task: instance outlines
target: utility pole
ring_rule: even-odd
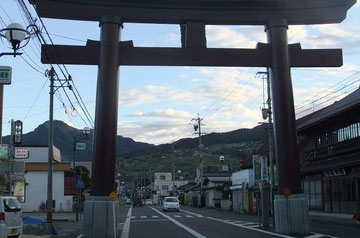
[[[203,119],[204,118],[200,118],[198,113],[198,117],[197,118],[193,118],[192,121],[196,121],[197,124],[194,125],[195,134],[198,134],[199,138],[199,149],[200,161],[199,165],[200,179],[200,206],[206,205],[202,203],[203,197],[203,160],[202,162],[203,153],[202,148],[203,150],[203,146],[201,138],[202,134],[201,130],[201,126],[204,125],[201,123]]]
[[[271,96],[270,79],[269,75],[269,71],[268,67],[266,72],[258,72],[257,74],[263,75],[263,79],[266,79],[267,83],[267,102],[266,100],[267,106],[266,113],[263,113],[263,117],[264,119],[268,118],[268,132],[269,140],[268,138],[269,148],[269,154],[270,170],[269,168],[270,176],[270,199],[271,207],[270,205],[271,212],[274,216],[273,203],[274,191],[275,183],[274,175],[275,177],[274,168],[274,141],[273,134],[272,115]],[[275,226],[275,220],[274,222],[273,220],[274,224]]]
[[[52,223],[53,196],[52,192],[53,188],[53,157],[54,159],[53,150],[53,135],[54,137],[53,128],[53,108],[54,88],[54,84],[55,78],[54,80],[55,72],[53,66],[47,74],[49,78],[50,82],[50,93],[49,125],[48,146],[48,176],[47,183],[48,181],[47,192],[47,221],[48,223]]]

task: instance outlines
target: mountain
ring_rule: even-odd
[[[62,157],[62,161],[73,161],[73,148],[74,136],[77,140],[84,137],[82,134],[81,130],[72,127],[61,121],[55,120],[54,123],[54,144],[61,152]],[[48,142],[48,137],[49,123],[48,121],[38,126],[34,131],[33,131],[23,135],[23,141],[22,143],[24,146],[29,145],[42,145],[47,146]],[[121,136],[117,136],[117,152],[118,156],[125,154],[131,153],[137,151],[147,150],[155,147],[155,145],[140,142],[136,142],[130,138],[123,137]],[[78,143],[85,143],[87,148],[83,151],[77,151],[76,156],[76,161],[91,161],[92,155],[92,146],[93,132],[92,130],[87,139],[81,139]],[[10,136],[4,136],[3,139],[3,143],[5,144],[9,143]]]

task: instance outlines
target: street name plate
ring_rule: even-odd
[[[9,66],[0,66],[0,84],[11,84],[12,72],[12,68]]]
[[[86,144],[84,143],[76,143],[76,150],[85,150],[86,148]]]
[[[8,159],[8,153],[9,145],[5,144],[0,144],[0,160],[4,159]]]

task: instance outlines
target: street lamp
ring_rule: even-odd
[[[74,136],[73,147],[73,180],[77,181],[76,180],[75,163],[76,154],[76,150],[85,150],[85,147],[83,147],[77,146],[77,142],[78,142],[84,139],[88,139],[88,135],[90,134],[90,128],[86,127],[82,130],[83,137],[79,139],[76,139],[76,136]],[[76,221],[78,221],[79,207],[79,193],[77,193],[77,197],[76,202],[77,200],[76,213]],[[80,173],[80,178],[81,176],[81,171]]]
[[[17,23],[12,23],[5,28],[0,30],[0,36],[7,39],[7,41],[11,44],[11,48],[14,52],[8,52],[0,53],[0,57],[4,55],[12,55],[15,57],[17,56],[15,55],[19,55],[23,54],[16,51],[24,47],[29,41],[31,35],[29,31],[22,26],[21,24]],[[24,41],[26,42],[22,45],[21,46],[21,42],[25,42]]]

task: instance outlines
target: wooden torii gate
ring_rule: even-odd
[[[119,79],[118,70],[120,65],[169,66],[202,66],[269,67],[270,72],[274,119],[275,150],[279,172],[279,191],[294,194],[301,193],[301,183],[296,138],[295,117],[290,70],[291,67],[338,67],[342,65],[342,51],[339,49],[303,50],[299,44],[288,45],[287,34],[288,25],[339,23],[344,20],[348,9],[355,4],[357,0],[206,0],[59,0],[28,0],[35,5],[38,16],[51,18],[92,21],[99,21],[101,30],[100,41],[88,41],[86,46],[42,45],[42,63],[99,65],[97,89],[91,189],[91,196],[98,197],[108,196],[114,187],[114,172],[116,152],[116,141]],[[133,47],[132,42],[120,42],[120,35],[124,22],[143,23],[182,24],[182,48]],[[259,43],[256,49],[234,49],[206,48],[205,25],[264,25],[268,40],[268,44]],[[94,231],[89,237],[96,236]],[[105,237],[113,237],[110,233]],[[109,229],[109,224],[104,226]]]

